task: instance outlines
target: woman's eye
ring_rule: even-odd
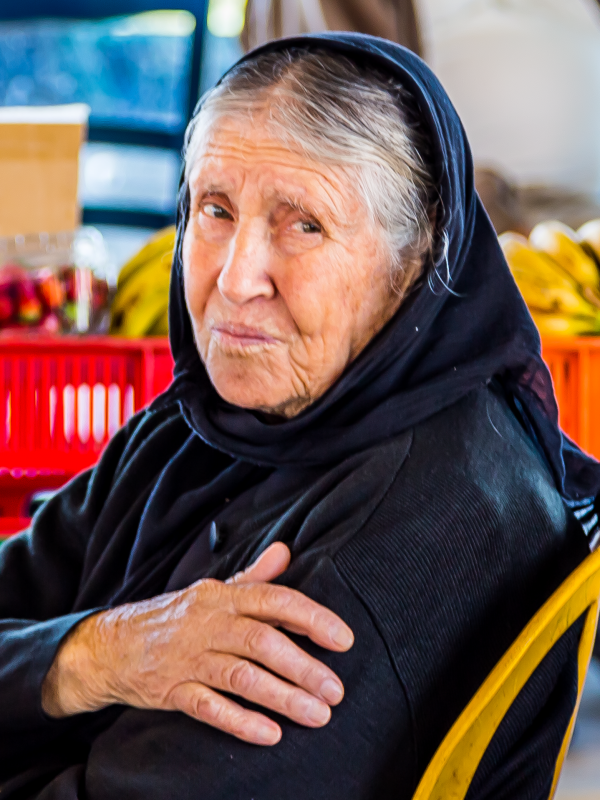
[[[215,219],[224,220],[232,220],[233,218],[231,214],[225,209],[221,206],[213,203],[208,203],[203,206],[202,210],[206,215]]]
[[[293,226],[296,230],[306,234],[313,234],[322,232],[322,228],[317,222],[309,220],[300,220],[295,222]]]

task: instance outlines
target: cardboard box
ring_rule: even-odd
[[[78,203],[78,172],[80,147],[86,136],[89,107],[82,103],[66,106],[32,107],[0,107],[0,236],[11,236],[45,232],[50,233],[73,230],[80,223],[80,211]]]

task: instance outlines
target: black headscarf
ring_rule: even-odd
[[[391,42],[359,34],[335,33],[274,41],[246,55],[243,61],[267,52],[289,48],[328,49],[393,77],[412,94],[431,142],[433,166],[443,209],[441,228],[448,236],[447,260],[441,266],[430,265],[429,276],[326,394],[297,416],[274,426],[254,412],[230,405],[216,393],[198,355],[184,298],[180,246],[188,215],[189,194],[185,183],[181,185],[177,247],[172,276],[170,303],[170,333],[176,378],[170,393],[176,393],[188,423],[207,443],[243,462],[275,467],[287,464],[325,465],[395,436],[455,402],[475,388],[493,380],[500,384],[552,471],[558,488],[568,505],[581,508],[600,493],[600,466],[561,433],[550,374],[541,357],[539,334],[510,273],[493,228],[475,190],[471,152],[462,124],[441,84],[423,61],[406,49]],[[595,524],[588,531],[595,538]]]

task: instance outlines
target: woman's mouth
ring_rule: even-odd
[[[211,330],[213,335],[222,347],[239,349],[256,348],[260,349],[278,343],[278,339],[259,329],[239,324],[229,324],[221,323],[213,326]]]

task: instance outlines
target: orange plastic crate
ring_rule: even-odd
[[[574,337],[572,338],[547,338],[543,340],[542,353],[552,375],[555,392],[559,408],[559,419],[562,429],[584,450],[600,460],[600,338],[590,337]]]
[[[5,336],[0,338],[0,520],[0,537],[7,534],[10,527],[22,527],[28,497],[37,490],[58,488],[76,474],[94,464],[112,434],[134,414],[168,386],[172,378],[172,360],[167,339],[124,340],[112,337],[32,337]]]

